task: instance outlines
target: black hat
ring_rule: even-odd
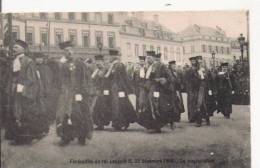
[[[221,66],[228,66],[228,63],[221,63]]]
[[[28,47],[27,43],[24,41],[19,39],[15,41],[15,44],[19,45],[25,49]]]
[[[154,58],[161,58],[161,53],[158,53],[154,55]]]
[[[59,45],[60,49],[64,49],[68,47],[72,47],[73,45],[74,44],[70,41],[65,41],[67,42],[63,42],[59,43]]]
[[[114,56],[118,56],[119,55],[119,51],[117,50],[109,50],[109,55]]]
[[[196,60],[196,57],[190,57],[189,59],[190,61],[195,60]]]
[[[95,55],[95,60],[104,60],[104,56],[100,54],[99,55]]]
[[[200,55],[198,56],[196,56],[197,61],[198,60],[202,60],[202,56]]]
[[[147,56],[154,56],[155,55],[155,51],[147,51]]]
[[[144,56],[139,56],[139,60],[145,60],[147,58]]]
[[[169,60],[168,64],[176,64],[176,61],[174,60],[170,61]]]

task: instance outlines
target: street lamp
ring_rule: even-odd
[[[215,68],[215,52],[213,50],[212,54],[213,66],[214,70]]]
[[[243,64],[243,57],[244,49],[244,45],[246,45],[245,40],[245,36],[244,38],[243,34],[240,34],[240,37],[238,37],[238,41],[240,45],[241,56],[241,60]]]

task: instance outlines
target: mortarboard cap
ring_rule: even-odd
[[[147,56],[154,56],[155,55],[155,51],[147,51]]]
[[[119,54],[118,50],[109,50],[109,55],[114,56],[118,56]]]
[[[15,45],[16,44],[24,48],[25,50],[28,46],[27,43],[24,41],[19,39],[15,41]]]
[[[176,64],[176,61],[174,60],[170,61],[169,60],[168,64]]]
[[[228,63],[221,63],[221,66],[228,66]]]
[[[189,60],[191,61],[196,60],[196,57],[190,57]]]
[[[202,56],[200,55],[198,56],[196,56],[197,61],[198,60],[202,60]]]
[[[139,56],[139,60],[145,60],[147,58],[144,56]]]

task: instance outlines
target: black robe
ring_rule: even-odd
[[[69,60],[65,63],[62,63],[60,67],[61,93],[59,97],[58,103],[58,107],[56,116],[57,132],[58,136],[65,140],[71,140],[75,137],[92,139],[93,123],[92,116],[89,109],[88,103],[87,94],[84,90],[84,85],[83,87],[84,81],[84,63],[77,60]],[[75,96],[77,94],[81,94],[83,98],[82,101],[76,101]],[[71,120],[71,123],[68,121]]]
[[[173,109],[172,94],[174,90],[171,81],[171,75],[167,67],[161,63],[158,62],[153,64],[153,69],[149,77],[146,78],[145,85],[146,92],[143,92],[147,98],[148,99],[147,104],[148,102],[147,108],[139,114],[138,123],[144,127],[148,129],[153,129],[158,130],[171,121],[172,116]],[[161,79],[167,81],[164,83],[160,83],[158,80]]]
[[[112,65],[113,67],[111,73],[108,78],[111,86],[111,91],[112,111],[112,126],[116,129],[120,129],[124,127],[126,128],[128,127],[130,123],[134,123],[136,120],[136,113],[133,106],[130,101],[128,97],[129,94],[133,94],[133,87],[130,83],[124,64],[118,61]]]

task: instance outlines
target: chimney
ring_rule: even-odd
[[[154,14],[153,16],[153,20],[155,23],[159,23],[159,18],[158,14]]]

